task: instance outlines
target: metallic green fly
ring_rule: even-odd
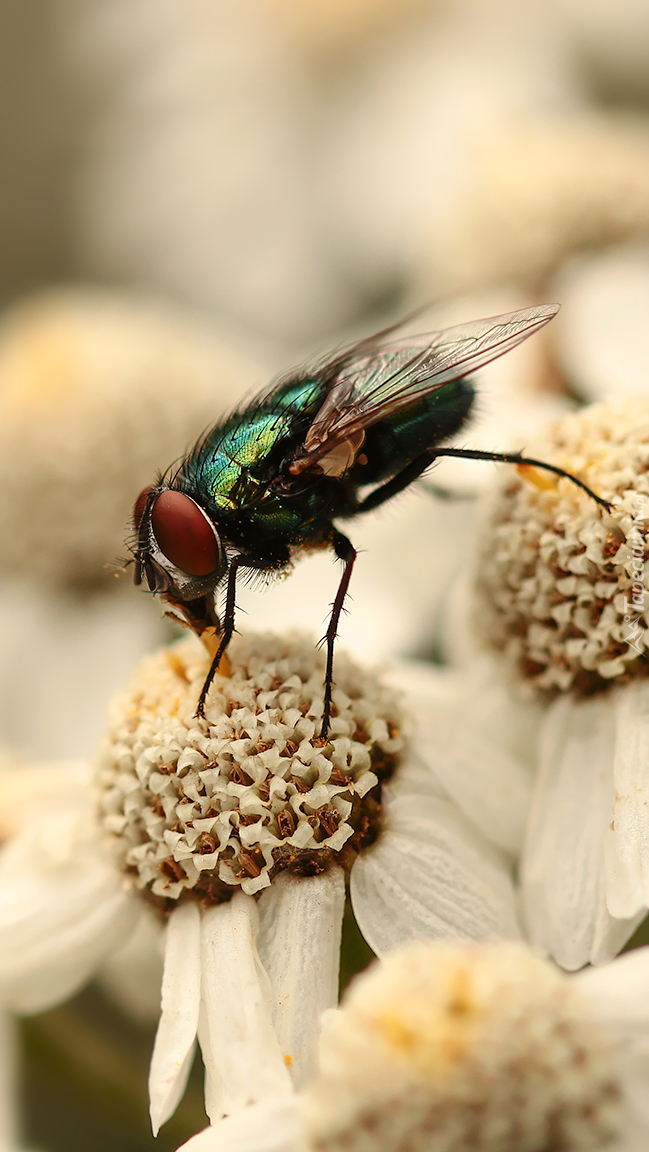
[[[200,635],[216,628],[219,642],[196,707],[202,718],[207,692],[235,629],[236,578],[241,569],[275,573],[287,569],[298,556],[314,549],[331,548],[344,565],[325,638],[327,648],[321,738],[327,738],[331,714],[334,643],[357,552],[336,523],[375,509],[412,483],[438,458],[452,456],[532,465],[570,479],[605,509],[611,507],[578,479],[556,466],[514,453],[507,454],[441,446],[465,425],[476,393],[467,376],[511,349],[545,325],[558,311],[557,304],[527,309],[397,341],[387,340],[398,324],[287,375],[208,431],[177,467],[141,493],[134,507],[136,585],[145,580],[150,591],[160,595]],[[222,623],[215,609],[215,592],[227,581]]]

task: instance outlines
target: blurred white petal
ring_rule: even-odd
[[[646,351],[646,319],[649,308],[649,251],[643,243],[631,246],[608,248],[569,263],[561,271],[549,295],[561,301],[562,309],[553,327],[560,364],[566,376],[589,402],[645,394],[649,387]]]
[[[144,905],[134,932],[122,948],[110,956],[99,971],[98,978],[104,989],[129,1013],[136,1019],[145,1023],[159,1020],[162,979],[163,974],[164,926],[152,910]]]
[[[333,865],[326,873],[311,877],[294,876],[287,872],[280,874],[260,897],[258,904],[260,920],[259,955],[271,983],[273,1023],[281,1051],[296,1085],[300,1085],[312,1070],[321,1012],[337,1004],[342,921],[345,902],[345,878],[341,868]]]
[[[300,1133],[298,1118],[298,1104],[293,1096],[274,1101],[267,1101],[251,1106],[206,1128],[180,1147],[179,1152],[306,1152]]]
[[[505,747],[501,732],[499,742],[484,730],[478,710],[473,711],[474,702],[480,700],[480,706],[493,705],[499,685],[476,683],[476,679],[458,674],[436,672],[421,665],[417,671],[411,664],[407,676],[399,669],[392,672],[391,682],[406,689],[405,704],[414,721],[414,746],[449,796],[486,837],[505,850],[513,852],[521,847],[531,799],[531,778],[528,768]],[[513,701],[507,701],[512,712],[515,708]]]
[[[95,596],[75,599],[49,588],[35,588],[14,580],[0,583],[0,625],[3,641],[0,651],[0,740],[37,759],[48,761],[93,755],[105,729],[107,703],[142,657],[164,639],[164,629],[154,607],[121,580]],[[34,723],[33,700],[38,698],[38,723]],[[40,655],[37,661],[32,658],[35,647]]]
[[[649,1028],[649,946],[630,951],[604,965],[586,968],[574,976],[577,985],[591,1000],[596,1009],[597,1018],[607,1025],[630,1032],[646,1033]]]
[[[466,522],[466,504],[440,500],[415,486],[394,502],[349,524],[349,536],[359,552],[340,629],[341,643],[365,658],[379,660],[391,655],[425,652],[433,646],[436,616],[444,590],[464,555],[471,537]],[[304,627],[321,636],[341,574],[331,552],[305,556],[286,580],[275,581],[266,588],[242,586],[237,602],[246,613],[249,627],[264,628],[271,619],[275,628]]]
[[[0,855],[0,1002],[14,1011],[28,1013],[45,1010],[76,992],[94,973],[104,958],[121,946],[136,924],[140,909],[138,900],[126,891],[111,861],[103,855],[99,833],[87,788],[80,786],[80,798],[67,812],[60,810],[33,822],[9,841]]]
[[[149,1078],[150,1112],[153,1133],[156,1137],[161,1126],[174,1112],[185,1090],[193,1058],[198,1028],[201,988],[200,909],[194,901],[182,904],[173,911],[167,924],[164,969],[161,998],[161,1011],[151,1064]]]

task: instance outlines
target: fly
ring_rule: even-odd
[[[325,636],[326,662],[321,738],[327,739],[332,707],[334,643],[357,552],[337,523],[375,509],[409,486],[438,459],[446,456],[530,465],[569,479],[607,511],[612,507],[575,476],[557,466],[515,453],[501,453],[443,446],[465,426],[476,394],[467,376],[513,348],[554,318],[558,304],[530,308],[396,341],[387,340],[398,324],[286,375],[209,430],[175,469],[142,492],[134,505],[135,584],[145,582],[204,640],[211,629],[216,637],[212,663],[198,699],[197,715],[203,718],[207,693],[235,629],[236,583],[239,570],[279,573],[308,550],[330,548],[344,566]],[[217,615],[214,596],[223,583],[226,587],[223,619]]]

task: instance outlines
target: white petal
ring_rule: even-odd
[[[448,799],[448,793],[436,776],[434,772],[421,756],[410,751],[402,762],[394,779],[385,784],[383,793],[384,801],[390,803],[403,795],[429,797],[441,799]]]
[[[630,1033],[639,1032],[649,1037],[649,946],[633,950],[605,965],[585,969],[574,977],[576,984],[591,1000],[599,1020],[606,1024],[616,1026]]]
[[[444,716],[429,711],[419,724],[419,750],[442,783],[450,796],[469,819],[493,842],[510,852],[518,851],[522,846],[531,799],[532,787],[530,774],[522,764],[504,749],[487,740],[483,734],[462,723],[460,715],[450,711]]]
[[[203,911],[201,930],[203,1024],[198,1031],[211,1090],[206,1093],[206,1106],[212,1122],[243,1107],[290,1091],[290,1078],[272,1025],[269,982],[259,960],[256,943],[258,920],[256,901],[251,897],[237,892],[229,903]]]
[[[612,816],[613,795],[614,712],[608,697],[578,702],[563,696],[550,707],[542,729],[540,765],[521,871],[524,914],[532,943],[552,955],[564,968],[577,969],[589,962],[596,937],[604,938],[610,917],[603,903],[604,834]]]
[[[273,1022],[282,1053],[296,1085],[301,1084],[312,1068],[321,1012],[337,1004],[341,933],[345,901],[345,876],[339,867],[333,867],[322,875],[310,877],[294,876],[286,872],[277,877],[258,901],[260,920],[259,949],[260,958],[271,982]]]
[[[619,954],[636,929],[645,918],[646,913],[643,908],[635,917],[628,919],[613,919],[606,905],[605,894],[605,877],[603,872],[600,877],[600,894],[597,905],[592,944],[589,959],[590,965],[597,965],[606,964]]]
[[[351,873],[351,896],[355,914],[363,934],[374,951],[380,955],[393,947],[411,940],[448,937],[477,940],[519,936],[512,879],[503,858],[448,801],[418,797],[404,798],[390,808],[389,826],[372,849],[357,858]]]
[[[451,703],[456,699],[460,680],[457,673],[422,660],[408,659],[392,659],[385,669],[385,681],[424,708],[437,704]]]
[[[646,769],[649,763],[649,686],[645,683],[628,685],[617,693],[615,702],[616,736],[614,769],[615,799],[612,828],[607,832],[606,853],[606,891],[608,908],[612,915],[619,918],[631,918],[644,908],[649,907],[649,774]]]
[[[303,1152],[303,1144],[300,1138],[297,1100],[290,1096],[277,1101],[269,1101],[249,1107],[203,1130],[184,1144],[177,1152]]]
[[[159,1021],[165,936],[165,928],[157,915],[147,907],[143,906],[136,929],[124,946],[103,964],[98,977],[100,984],[120,1005],[126,1012],[145,1024]]]
[[[31,828],[13,841],[0,860],[0,1002],[13,1011],[24,1013],[43,1011],[73,994],[92,976],[106,955],[121,946],[136,924],[140,909],[139,900],[122,889],[118,873],[110,861],[104,859],[97,844],[92,852],[83,843],[76,852],[71,844],[60,860],[47,853],[32,858],[29,854],[37,852]]]
[[[153,1134],[157,1135],[161,1126],[174,1112],[184,1092],[191,1067],[198,1027],[201,986],[200,947],[200,913],[198,905],[191,900],[174,910],[167,924],[161,1000],[161,1013],[151,1063],[149,1078],[150,1112]]]
[[[509,852],[519,851],[522,845],[531,798],[531,778],[529,768],[509,745],[511,734],[511,719],[518,709],[494,675],[492,666],[483,662],[473,676],[432,671],[424,665],[401,662],[390,670],[390,681],[405,693],[405,705],[415,721],[414,745],[446,793],[487,837]],[[495,712],[505,713],[499,726],[493,723]],[[521,710],[530,727],[529,710]]]

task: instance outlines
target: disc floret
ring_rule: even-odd
[[[478,628],[489,645],[504,654],[514,673],[545,695],[569,690],[582,695],[649,674],[647,633],[649,534],[649,403],[645,397],[619,403],[597,405],[562,419],[533,448],[534,455],[568,469],[615,506],[609,515],[565,479],[550,487],[534,483],[534,476],[505,476],[496,493],[479,554],[477,574]]]
[[[322,658],[310,638],[265,636],[235,637],[229,650],[231,677],[217,676],[207,702],[205,722],[195,719],[196,706],[208,659],[193,637],[149,658],[114,704],[111,728],[99,764],[100,815],[118,861],[139,888],[165,910],[192,892],[206,903],[226,902],[238,888],[251,895],[268,886],[277,873],[285,869],[313,876],[335,861],[349,867],[359,850],[374,840],[381,826],[380,784],[393,773],[403,744],[396,700],[372,675],[341,655],[336,662],[335,710],[327,743],[318,738],[322,707]]]

